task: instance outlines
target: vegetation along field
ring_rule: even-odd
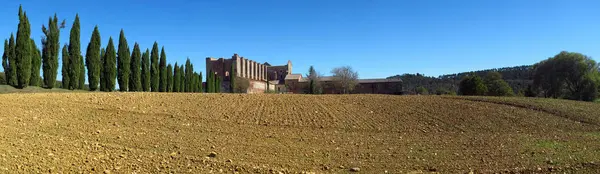
[[[354,171],[362,173],[386,173],[435,172],[445,173],[542,172],[600,172],[600,116],[598,103],[549,99],[430,96],[346,95],[281,95],[126,93],[31,93],[27,94],[2,94],[0,104],[0,173],[12,172],[31,173],[41,172],[146,173],[207,173],[211,172],[270,173],[344,173]]]

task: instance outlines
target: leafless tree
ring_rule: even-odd
[[[354,71],[351,66],[341,66],[343,67],[338,67],[333,69],[331,72],[333,74],[333,78],[336,88],[336,89],[340,90],[341,93],[346,94],[347,94],[353,91],[358,84],[358,72]]]

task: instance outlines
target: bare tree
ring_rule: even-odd
[[[343,67],[338,67],[333,69],[331,72],[333,75],[333,80],[336,87],[336,89],[341,90],[340,92],[344,94],[347,94],[353,91],[358,84],[358,72],[354,71],[351,66],[341,66]]]

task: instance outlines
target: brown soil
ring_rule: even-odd
[[[207,173],[211,172],[270,173],[297,173],[304,172],[327,173],[344,173],[358,168],[360,173],[386,173],[435,172],[447,173],[544,172],[568,170],[599,171],[600,153],[600,126],[579,122],[549,112],[499,103],[433,96],[339,95],[254,95],[198,94],[122,93],[40,93],[36,94],[0,94],[0,173],[62,172],[67,173],[87,172],[108,173]]]

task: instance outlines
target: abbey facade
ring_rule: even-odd
[[[309,88],[309,81],[307,77],[303,77],[302,74],[292,74],[292,62],[290,61],[283,65],[271,65],[268,63],[262,63],[241,57],[235,53],[231,58],[206,58],[206,69],[207,75],[211,72],[218,76],[223,80],[221,88],[221,91],[230,91],[230,80],[231,76],[247,79],[249,83],[246,93],[263,93],[268,90],[280,93],[307,93]],[[359,79],[358,84],[352,93],[392,94],[400,94],[402,90],[402,81],[399,79]],[[331,77],[323,77],[319,79],[319,83],[325,94],[333,94],[341,92],[336,87],[335,79]]]

